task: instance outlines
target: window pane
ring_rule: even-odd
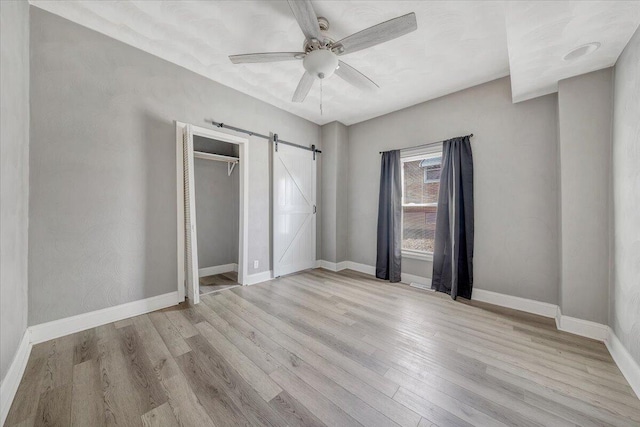
[[[437,206],[403,206],[403,235],[402,248],[410,250],[429,252],[433,252],[434,247],[436,214]]]
[[[403,188],[403,239],[402,248],[404,249],[427,252],[433,252],[435,232],[435,226],[441,166],[441,156],[403,162],[404,179]]]
[[[441,158],[437,157],[438,164],[426,166],[421,166],[424,160],[409,161],[403,163],[404,171],[404,204],[414,204],[437,203],[438,198],[439,182],[440,176]]]
[[[441,171],[440,165],[437,166],[439,167],[429,167],[424,169],[424,182],[425,184],[432,183],[438,183],[440,179]]]

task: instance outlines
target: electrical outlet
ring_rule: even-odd
[[[253,268],[256,269],[259,267],[259,262],[258,260],[254,260],[253,264]]]

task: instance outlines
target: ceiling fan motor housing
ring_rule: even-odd
[[[330,27],[328,19],[324,17],[321,16],[317,17],[317,18],[320,30],[323,31],[327,31],[329,28]]]
[[[317,78],[322,79],[330,77],[335,71],[338,66],[338,56],[328,49],[317,49],[319,50],[314,50],[308,53],[303,60],[303,66],[307,72]]]
[[[338,53],[335,48],[334,50],[335,42],[332,36],[328,31],[330,26],[329,22],[326,18],[322,17],[317,17],[318,25],[320,30],[321,38],[317,39],[313,38],[309,39],[305,39],[303,43],[303,51],[308,53],[314,50],[321,49],[328,49],[340,54],[344,49]]]

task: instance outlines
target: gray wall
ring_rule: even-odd
[[[0,7],[0,208],[0,377],[3,381],[27,326],[27,296],[28,282],[27,278],[28,232],[29,153],[29,6],[25,1],[1,1]]]
[[[348,260],[348,194],[347,190],[348,174],[348,128],[340,122],[333,122],[322,126],[321,135],[323,151],[322,174],[322,198],[323,202],[322,231],[322,259],[331,262],[340,262]]]
[[[621,342],[629,351],[636,362],[640,364],[640,31],[638,29],[616,63],[615,74],[613,136],[613,149],[612,156],[613,164],[614,222],[614,281],[611,298],[610,325]]]
[[[194,165],[195,191],[198,250],[198,264],[199,268],[216,266],[238,262],[239,192],[239,171],[236,167],[229,177],[227,170],[227,163],[195,158]]]
[[[565,80],[559,81],[558,96],[560,175],[560,216],[562,235],[560,285],[560,306],[562,314],[603,324],[608,323],[609,263],[609,213],[608,195],[610,190],[612,91],[612,69],[608,68]]]
[[[483,289],[557,304],[559,263],[558,255],[557,96],[550,95],[515,104],[511,100],[509,78],[504,78],[351,126],[349,130],[349,258],[353,261],[370,265],[375,265],[377,206],[379,179],[379,150],[402,148],[472,133],[475,181],[475,259],[474,286]],[[403,272],[431,277],[431,262],[403,259]]]
[[[212,119],[265,133],[275,131],[284,139],[309,145],[321,143],[319,126],[103,35],[36,8],[31,8],[31,152],[29,262],[29,324],[36,324],[170,292],[176,290],[176,149],[174,120],[206,126],[205,119]],[[251,137],[249,160],[249,274],[270,270],[270,149],[267,141]],[[260,269],[253,269],[253,260],[260,260]]]

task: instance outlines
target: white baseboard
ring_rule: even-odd
[[[317,263],[317,267],[325,269],[336,272],[339,271],[349,268],[348,267],[349,262],[347,261],[338,262],[338,263],[322,260],[318,260]]]
[[[346,264],[346,268],[366,274],[375,276],[375,267],[369,265],[358,263],[351,261],[347,261]]]
[[[607,347],[615,362],[637,396],[640,398],[640,365],[636,362],[628,351],[624,346],[611,328],[609,328],[609,332],[605,341]]]
[[[343,261],[338,263],[322,260],[317,260],[317,267],[336,272],[346,269],[349,269],[370,275],[375,275],[375,267],[350,261]],[[419,276],[406,273],[401,273],[401,282],[407,284],[416,283],[430,287],[431,285],[431,279],[426,277]]]
[[[30,329],[26,328],[12,362],[0,386],[0,425],[4,425],[6,419],[26,367],[32,347],[30,336]]]
[[[31,333],[31,343],[35,344],[95,327],[132,317],[178,304],[178,292],[174,291],[169,293],[149,298],[102,309],[65,318],[29,327]]]
[[[199,277],[203,277],[230,272],[238,272],[238,263],[232,263],[228,264],[208,267],[198,269]]]
[[[549,303],[518,297],[481,289],[473,288],[472,295],[473,300],[479,301],[530,313],[550,318],[556,318],[556,316],[558,309],[557,305]]]
[[[141,300],[131,302],[41,324],[28,327],[19,346],[13,361],[0,387],[0,414],[1,418],[0,425],[3,425],[5,421],[23,375],[33,345],[99,326],[150,312],[178,304],[178,291],[169,293]]]
[[[563,316],[560,309],[558,306],[556,317],[556,326],[558,330],[605,342],[609,334],[609,326],[590,321],[564,315]]]
[[[272,280],[273,279],[273,275],[271,270],[267,271],[266,271],[259,273],[247,275],[245,282],[245,285],[252,285]]]

